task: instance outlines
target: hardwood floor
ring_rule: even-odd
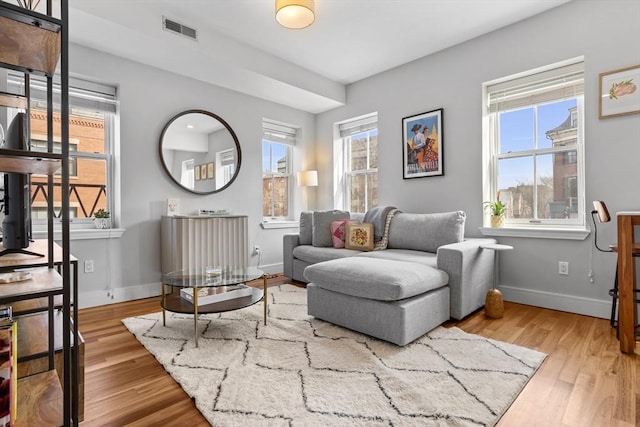
[[[525,426],[640,426],[640,349],[633,355],[621,355],[614,331],[605,320],[506,302],[504,319],[487,319],[481,309],[461,322],[448,322],[445,327],[457,326],[465,331],[534,349],[548,354],[547,359],[499,423],[500,427]],[[159,297],[81,310],[79,327],[85,339],[86,386],[85,391],[85,420],[81,426],[199,426],[208,424],[185,393],[121,323],[122,318],[159,311]],[[283,276],[269,278],[269,286],[292,282]]]

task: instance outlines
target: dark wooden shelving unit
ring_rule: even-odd
[[[61,119],[61,154],[53,153],[53,137],[52,120],[48,120],[47,153],[0,148],[0,172],[48,175],[51,186],[54,173],[61,172],[61,238],[59,246],[53,242],[53,190],[48,193],[47,200],[49,216],[47,223],[48,239],[31,243],[27,250],[39,253],[42,257],[20,254],[11,254],[0,257],[0,271],[10,271],[27,267],[42,267],[31,271],[32,277],[24,281],[0,285],[0,305],[15,305],[14,316],[18,323],[18,354],[19,366],[15,373],[25,375],[18,379],[16,426],[76,426],[79,422],[79,403],[82,393],[83,371],[78,369],[84,348],[77,324],[77,278],[77,259],[71,256],[69,246],[69,166],[68,43],[68,0],[59,0],[59,18],[54,17],[52,0],[42,2],[47,14],[41,14],[0,0],[0,68],[18,71],[24,74],[27,88],[30,74],[45,75],[48,82],[48,117],[53,117],[52,78],[59,64],[62,93],[60,113]],[[13,108],[24,110],[29,121],[29,89],[23,94],[0,92],[0,108]]]

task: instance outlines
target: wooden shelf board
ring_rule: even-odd
[[[9,269],[29,267],[46,266],[48,261],[48,241],[45,239],[36,239],[28,246],[27,250],[44,255],[43,257],[39,257],[22,254],[8,254],[0,257],[0,271]],[[53,247],[53,260],[54,264],[58,264],[62,263],[63,257],[62,249],[58,244],[54,242]],[[77,258],[70,253],[70,262],[77,262]],[[0,250],[5,249],[0,242]]]
[[[46,371],[46,372],[19,379],[17,387],[18,393],[18,411],[15,426],[59,426],[63,425],[63,410],[64,404],[62,388],[57,374],[55,370]]]
[[[43,312],[22,316],[18,316],[14,318],[18,323],[18,360],[29,357],[33,355],[40,357],[44,355],[48,352],[48,312]],[[54,310],[54,347],[55,351],[60,351],[63,346],[62,340],[63,316],[61,310]],[[73,347],[73,330],[71,330],[70,342]],[[79,333],[79,343],[83,342],[82,338]]]
[[[26,97],[20,95],[3,92],[0,91],[0,106],[16,108],[21,109],[27,109],[27,101]]]
[[[12,10],[3,5],[0,9],[0,63],[4,64],[11,68],[30,73],[39,72],[50,76],[54,74],[60,56],[61,46],[61,35],[60,28],[53,24],[45,15],[26,13],[20,12],[31,12],[26,10]]]
[[[25,248],[29,251],[44,255],[41,257],[31,255],[19,254],[8,254],[0,257],[0,271],[9,269],[31,267],[46,266],[49,252],[49,244],[46,239],[37,239],[30,243],[28,248]],[[53,244],[53,264],[62,264],[62,248],[55,241]],[[69,253],[69,258],[72,263],[77,262],[78,258]],[[0,250],[5,249],[1,242],[0,244]]]
[[[32,275],[32,279],[24,281],[4,284],[0,284],[0,298],[3,304],[8,304],[14,301],[23,300],[28,298],[32,298],[58,294],[62,292],[62,278],[58,272],[54,269],[42,268],[31,271]]]
[[[30,151],[9,149],[0,149],[0,171],[4,172],[40,174],[49,175],[54,174],[62,165],[61,155],[52,153],[43,153]]]
[[[33,26],[54,32],[60,32],[62,27],[62,22],[60,19],[27,9],[5,2],[0,2],[0,16],[8,18],[28,25]]]

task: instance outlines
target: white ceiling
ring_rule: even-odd
[[[275,0],[70,0],[71,17],[70,38],[72,42],[101,50],[204,81],[314,113],[325,111],[345,104],[345,85],[398,66],[553,8],[571,0],[315,0],[316,19],[313,25],[303,30],[287,30],[278,25],[274,18]],[[198,42],[162,29],[162,16],[198,30]]]

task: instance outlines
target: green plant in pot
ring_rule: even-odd
[[[96,226],[96,228],[101,229],[106,229],[110,228],[110,215],[109,211],[107,211],[101,208],[97,210],[94,214],[94,222]]]
[[[496,201],[490,201],[484,202],[485,209],[489,211],[491,215],[490,219],[491,221],[491,227],[496,228],[502,227],[504,223],[504,218],[506,211],[507,205],[500,200],[500,190],[497,193]]]

